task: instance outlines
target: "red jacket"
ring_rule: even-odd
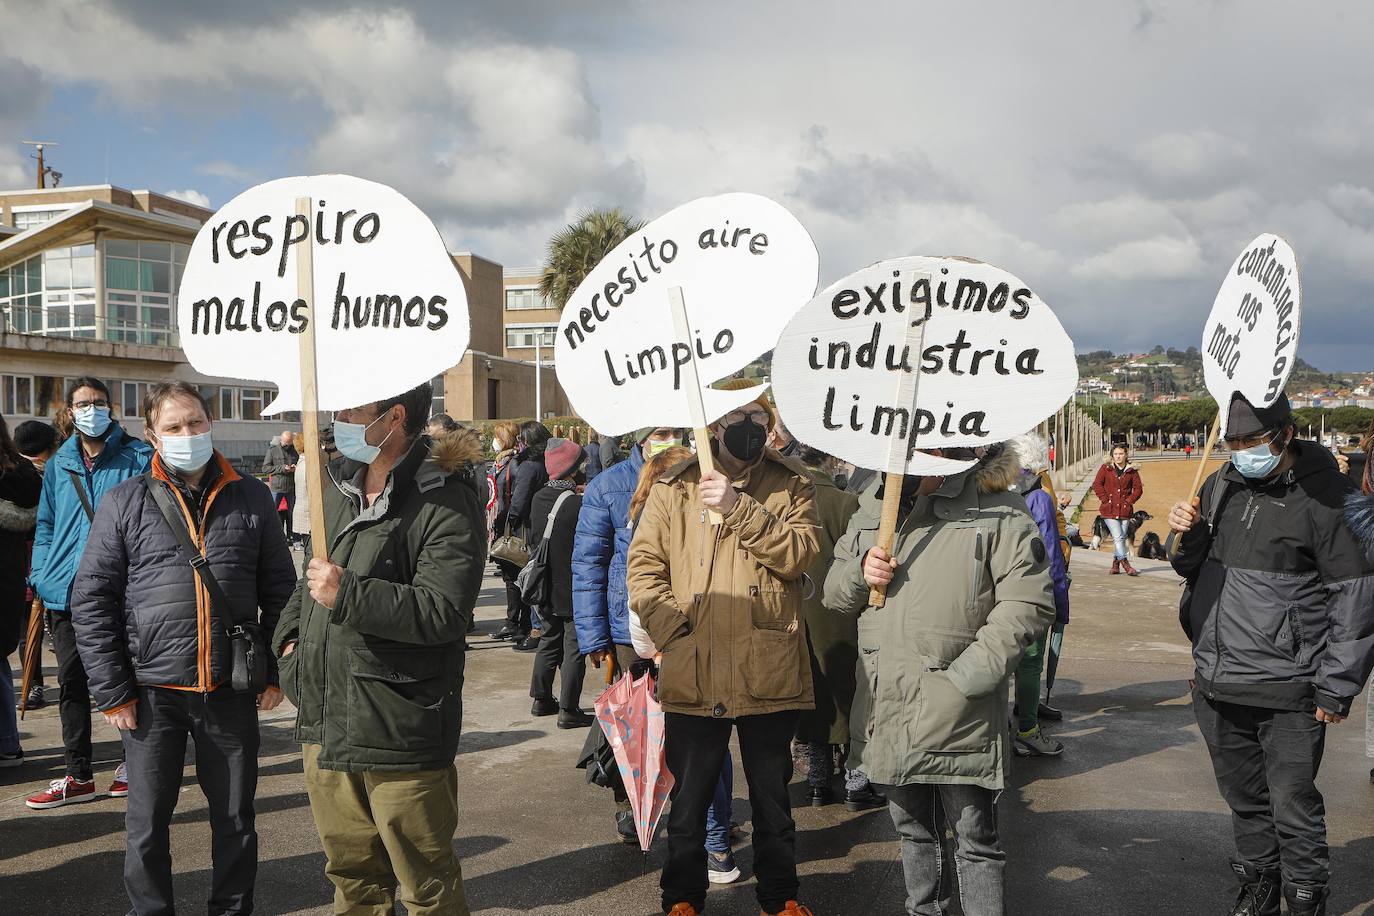
[[[1099,470],[1093,483],[1092,489],[1100,501],[1099,515],[1105,519],[1124,519],[1133,515],[1135,503],[1143,496],[1143,485],[1138,471],[1128,463],[1124,470],[1118,471],[1109,460]]]

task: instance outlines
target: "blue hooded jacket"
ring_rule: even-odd
[[[642,452],[638,447],[631,449],[628,458],[604,470],[587,486],[579,515],[572,556],[574,625],[580,652],[585,655],[595,651],[612,649],[612,644],[631,645],[628,620],[627,555],[632,533],[628,516],[630,503],[644,463]]]
[[[1059,542],[1057,518],[1057,506],[1036,478],[1032,488],[1023,495],[1031,515],[1038,527],[1048,554],[1056,611],[1056,625],[1066,625],[1069,621],[1069,582],[1068,571]]]
[[[70,471],[74,471],[82,481],[93,510],[97,508],[105,494],[123,481],[144,473],[149,469],[155,449],[143,441],[132,439],[117,422],[112,424],[103,449],[88,473],[80,454],[80,436],[75,434],[66,440],[46,465],[38,511],[30,577],[30,582],[48,610],[67,613],[71,589],[91,529]]]

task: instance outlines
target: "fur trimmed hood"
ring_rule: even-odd
[[[1374,495],[1367,495],[1355,490],[1346,496],[1344,514],[1347,527],[1369,556],[1374,557]]]
[[[1114,466],[1110,453],[1103,459],[1102,466],[1110,467]],[[1128,461],[1123,470],[1123,471],[1138,470],[1129,460]]]
[[[0,530],[26,534],[33,531],[36,526],[37,506],[25,509],[8,500],[0,499]]]
[[[1022,467],[1022,455],[1015,446],[1015,439],[992,446],[972,470],[980,493],[989,493],[1006,492],[1015,486]]]
[[[431,441],[428,460],[447,474],[453,474],[482,463],[486,453],[478,435],[473,429],[460,429],[435,437]]]

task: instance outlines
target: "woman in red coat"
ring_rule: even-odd
[[[1135,504],[1143,494],[1143,485],[1138,471],[1128,463],[1128,454],[1125,446],[1117,445],[1112,448],[1110,460],[1099,469],[1092,487],[1100,502],[1099,513],[1113,537],[1115,552],[1110,574],[1118,574],[1124,570],[1129,576],[1135,576],[1139,573],[1129,563],[1127,548],[1126,523],[1134,511]]]

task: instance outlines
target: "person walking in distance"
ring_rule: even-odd
[[[326,858],[326,873],[335,886],[335,913],[390,913],[397,890],[409,913],[464,916],[469,912],[452,841],[458,824],[456,758],[461,724],[465,634],[481,587],[486,556],[486,528],[479,484],[482,450],[475,436],[446,435],[434,440],[423,434],[432,403],[432,389],[427,382],[399,396],[337,412],[334,440],[343,457],[330,464],[323,482],[324,519],[314,521],[328,536],[328,559],[311,559],[277,626],[272,645],[280,659],[282,687],[298,709],[296,737],[302,742],[306,789]]]
[[[1008,778],[1007,682],[1025,650],[1045,635],[1055,616],[1047,545],[1019,493],[1008,491],[1019,475],[1019,455],[999,443],[972,468],[942,476],[903,477],[897,532],[891,553],[876,545],[886,483],[882,478],[863,493],[825,581],[824,605],[840,613],[858,614],[859,670],[851,723],[852,759],[875,783],[886,787],[889,811],[900,840],[900,853],[907,891],[906,912],[913,915],[949,912],[944,894],[957,874],[959,903],[964,916],[1003,916],[1005,858],[995,807]],[[869,606],[870,588],[886,587],[885,606]],[[970,459],[972,451],[932,450],[936,457]],[[955,849],[946,849],[945,826],[953,829]]]
[[[1237,393],[1226,407],[1225,439],[1232,460],[1207,478],[1197,500],[1175,504],[1167,522],[1180,535],[1171,562],[1187,584],[1180,606],[1180,621],[1194,648],[1193,707],[1211,756],[1220,792],[1231,810],[1236,856],[1231,865],[1241,885],[1231,916],[1278,916],[1281,896],[1293,916],[1322,916],[1326,911],[1330,870],[1323,797],[1316,784],[1328,727],[1343,722],[1374,666],[1374,562],[1349,528],[1343,511],[1356,489],[1324,447],[1298,439],[1288,400],[1283,393],[1271,407],[1256,407]]]
[[[1097,472],[1092,487],[1100,502],[1099,513],[1111,534],[1114,544],[1114,556],[1110,574],[1115,575],[1123,571],[1130,576],[1138,575],[1129,560],[1126,525],[1133,513],[1135,504],[1143,494],[1143,487],[1138,470],[1128,463],[1128,454],[1124,445],[1115,445],[1108,459]]]
[[[64,413],[75,430],[46,465],[35,534],[30,582],[48,610],[61,694],[59,706],[66,760],[66,775],[25,801],[29,808],[48,809],[99,798],[93,779],[90,696],[87,676],[79,653],[70,608],[71,591],[95,513],[105,495],[117,485],[148,470],[154,450],[145,442],[130,438],[111,415],[109,390],[103,381],[87,376],[75,379],[67,391]],[[122,761],[109,787],[108,795],[122,797],[129,793]]]
[[[80,653],[99,709],[123,734],[128,758],[129,803],[126,818],[125,885],[135,916],[161,916],[175,911],[169,829],[180,793],[188,737],[194,742],[196,778],[209,804],[212,869],[209,913],[252,913],[258,853],[254,806],[260,741],[257,709],[274,710],[283,698],[268,659],[266,637],[295,586],[296,572],[267,487],[255,479],[241,477],[214,447],[208,406],[194,385],[176,380],[153,385],[145,403],[146,429],[157,450],[150,472],[111,489],[98,510],[72,593],[71,611]],[[262,684],[253,684],[246,667],[236,672],[236,642],[263,662]]]
[[[630,604],[663,657],[656,689],[665,713],[667,766],[676,778],[668,820],[668,856],[661,878],[663,911],[678,916],[693,916],[704,908],[708,880],[704,846],[707,810],[714,798],[731,730],[737,730],[753,813],[753,846],[758,900],[763,913],[796,916],[810,911],[799,905],[794,826],[788,793],[792,764],[790,747],[799,711],[814,706],[803,609],[803,577],[819,549],[813,479],[802,465],[764,446],[773,413],[761,397],[732,411],[711,426],[712,438],[697,447],[713,449],[717,470],[703,475],[697,462],[684,463],[651,488],[627,558]],[[709,511],[720,513],[721,524],[712,526]]]
[[[598,669],[605,663],[622,672],[629,670],[637,658],[629,637],[626,565],[632,530],[629,510],[645,461],[683,442],[683,429],[663,427],[640,429],[633,434],[634,445],[627,459],[606,467],[587,485],[577,521],[572,560],[573,613],[578,645],[586,660]],[[617,804],[616,823],[617,833],[625,843],[638,842],[631,807],[621,785],[614,790]],[[599,457],[599,444],[588,450]]]
[[[575,535],[582,499],[576,491],[584,458],[582,447],[568,439],[555,438],[548,441],[545,453],[545,464],[550,480],[532,499],[529,547],[532,552],[540,545],[548,529],[548,603],[540,609],[543,628],[531,675],[532,716],[557,715],[557,727],[566,729],[588,727],[594,718],[580,708],[580,700],[586,667],[573,625],[572,559]],[[554,673],[560,669],[561,675],[559,697],[553,698]]]
[[[493,427],[491,445],[494,456],[490,471],[496,502],[490,527],[492,540],[516,532],[509,527],[510,500],[513,495],[517,465],[518,425],[509,421],[501,421]],[[524,603],[516,582],[520,568],[499,558],[492,557],[505,586],[507,606],[505,626],[492,636],[497,640],[521,640],[528,629],[528,608]]]
[[[286,429],[270,447],[264,460],[262,471],[270,475],[270,484],[275,507],[280,507],[283,500],[286,504],[283,520],[284,532],[289,542],[294,543],[303,532],[292,532],[292,519],[297,496],[295,484],[295,472],[299,454],[295,444],[295,433]]]

